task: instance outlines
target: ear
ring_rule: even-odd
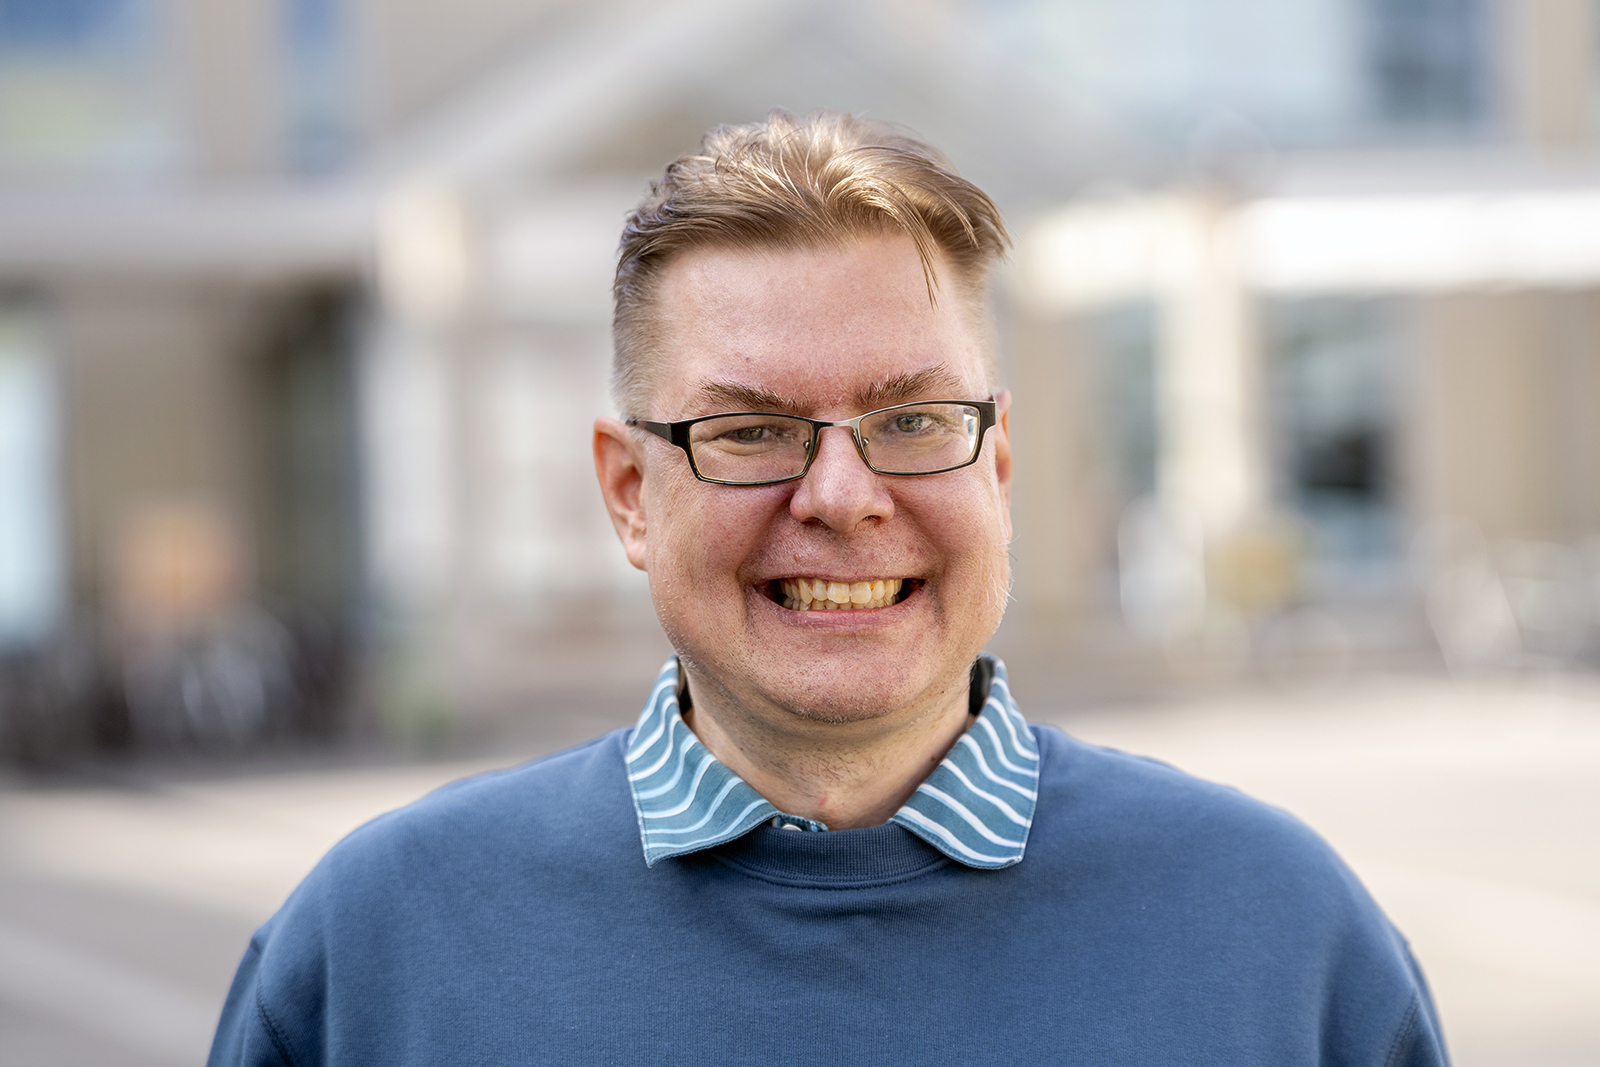
[[[997,422],[988,433],[995,443],[995,468],[1000,498],[1005,515],[1005,521],[1008,537],[1010,533],[1010,508],[1013,471],[1012,452],[1009,435],[1009,409],[1012,395],[1006,390],[999,390],[994,394],[997,407]]]
[[[640,444],[622,422],[611,418],[600,418],[595,421],[593,444],[596,471],[602,495],[617,534],[631,563],[640,570],[646,570],[646,519],[643,494],[644,458]]]

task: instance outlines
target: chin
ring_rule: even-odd
[[[838,725],[869,722],[892,716],[966,679],[967,663],[956,670],[945,670],[946,657],[907,655],[904,649],[865,646],[814,657],[797,658],[776,667],[762,682],[773,703],[804,721]]]
[[[831,725],[844,725],[875,720],[889,716],[902,702],[894,701],[886,704],[882,701],[841,700],[809,703],[804,705],[789,704],[786,708],[798,718],[810,722]]]

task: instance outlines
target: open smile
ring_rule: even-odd
[[[800,611],[823,610],[857,610],[888,607],[905,599],[919,583],[916,579],[888,578],[849,582],[843,582],[811,577],[793,577],[766,583],[765,591],[768,597],[786,609]]]

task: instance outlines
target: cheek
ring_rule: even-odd
[[[969,482],[962,493],[948,493],[920,502],[917,512],[926,517],[923,525],[938,546],[940,553],[949,561],[989,569],[998,561],[1003,568],[1007,563],[1010,525],[1008,516],[992,482],[977,477]]]
[[[647,532],[645,550],[651,584],[659,590],[671,586],[680,579],[690,545],[684,543],[685,533],[693,529],[696,520],[692,496],[682,477],[667,464],[653,464],[648,473],[644,488],[644,500]],[[692,477],[686,480],[692,484]]]
[[[702,591],[737,578],[742,564],[752,556],[764,532],[771,528],[774,511],[783,512],[784,505],[775,493],[758,489],[729,489],[700,482],[691,476],[683,478],[669,477],[652,487],[649,503],[653,517],[647,551],[652,579],[669,586],[685,582]]]

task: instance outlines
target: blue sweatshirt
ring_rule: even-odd
[[[793,833],[763,825],[719,848],[645,865],[623,760],[627,730],[518,769],[459,782],[360,828],[332,850],[251,942],[226,1003],[209,1063],[313,1065],[588,1064],[700,1063],[782,1065],[1017,1064],[1422,1067],[1446,1062],[1432,1003],[1404,942],[1348,869],[1317,836],[1287,814],[1152,761],[1085,745],[1052,728],[1032,727],[1042,760],[1037,809],[1023,862],[995,871],[958,865],[898,824],[829,833]]]

